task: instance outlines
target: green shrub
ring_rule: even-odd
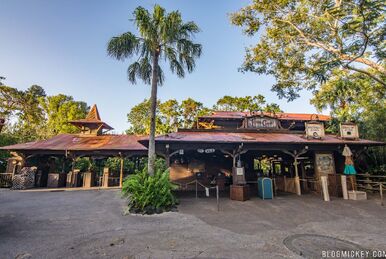
[[[168,211],[175,207],[176,203],[176,199],[172,192],[177,187],[169,181],[169,174],[168,170],[164,170],[157,169],[153,177],[147,174],[147,168],[144,169],[131,176],[127,177],[123,182],[122,191],[123,196],[129,198],[129,211],[133,213],[140,213],[147,214],[160,213],[164,211]]]

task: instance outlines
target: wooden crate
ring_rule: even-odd
[[[231,185],[230,190],[230,198],[231,200],[244,201],[248,200],[250,198],[249,195],[249,186],[247,185]]]
[[[348,191],[348,196],[350,200],[367,200],[367,196],[366,192],[360,191]]]

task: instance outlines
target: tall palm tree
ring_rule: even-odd
[[[122,34],[111,39],[108,44],[107,51],[109,55],[119,60],[123,60],[136,56],[137,60],[128,67],[127,73],[129,81],[135,84],[137,78],[141,79],[147,84],[151,84],[151,89],[150,126],[150,130],[148,154],[148,173],[153,176],[156,156],[155,151],[155,136],[157,96],[157,89],[158,85],[162,85],[164,81],[164,74],[160,65],[160,60],[164,59],[165,63],[169,63],[171,71],[181,78],[185,77],[185,71],[192,72],[195,66],[195,59],[201,56],[202,46],[193,42],[192,38],[194,34],[199,32],[198,26],[192,21],[183,23],[180,12],[176,11],[166,13],[165,9],[156,4],[151,15],[148,10],[138,6],[133,13],[134,17],[133,21],[138,30],[138,35],[128,32]]]

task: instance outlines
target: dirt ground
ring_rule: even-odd
[[[196,198],[183,195],[180,199],[179,211],[148,216],[130,215],[123,215],[126,203],[117,190],[68,191],[62,192],[28,192],[12,191],[0,189],[0,258],[302,258],[283,245],[283,240],[292,235],[299,234],[314,234],[332,237],[352,242],[364,248],[374,250],[386,250],[386,207],[381,207],[376,197],[366,201],[347,201],[340,199],[334,199],[330,202],[323,202],[320,197],[313,195],[283,195],[273,200],[263,200],[256,198],[243,202],[232,201],[225,197],[220,198],[220,212],[217,211],[215,198]]]

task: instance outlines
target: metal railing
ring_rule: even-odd
[[[206,186],[197,180],[193,180],[193,181],[187,183],[183,183],[171,182],[174,184],[179,186],[181,190],[182,189],[187,189],[187,186],[190,185],[195,184],[195,198],[198,199],[198,186],[200,186],[204,188],[206,190],[216,189],[216,195],[217,211],[219,211],[219,187],[218,185],[214,186]]]

